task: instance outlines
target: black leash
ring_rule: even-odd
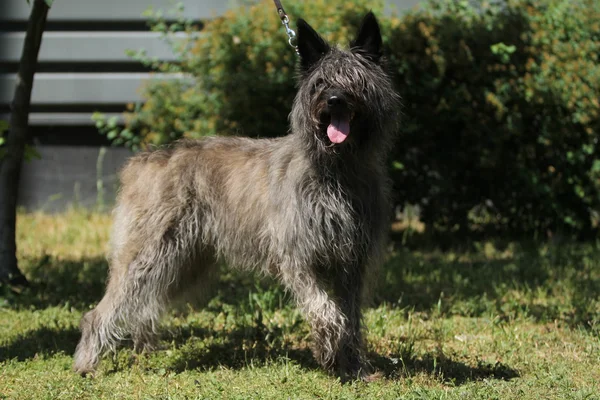
[[[281,20],[283,21],[287,16],[283,7],[280,0],[274,0],[274,2]]]
[[[289,19],[282,5],[280,0],[274,0],[275,5],[277,9],[278,14],[286,30],[286,34],[288,35],[288,42],[295,50],[298,54],[298,49],[296,41],[296,33],[289,26]]]

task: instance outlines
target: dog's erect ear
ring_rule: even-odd
[[[355,40],[351,42],[350,46],[352,51],[360,54],[374,62],[378,62],[382,55],[382,40],[380,28],[375,15],[369,11],[363,19],[361,27]]]
[[[330,50],[330,48],[326,41],[303,19],[299,19],[297,26],[297,39],[298,51],[301,57],[301,69],[305,72],[325,54]]]

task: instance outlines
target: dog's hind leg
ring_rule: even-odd
[[[84,375],[94,372],[99,362],[101,356],[108,348],[111,344],[115,343],[117,338],[112,338],[108,341],[106,335],[101,334],[101,327],[106,325],[101,319],[101,314],[98,310],[104,308],[100,303],[95,309],[86,313],[83,317],[80,323],[80,327],[82,334],[80,341],[77,346],[74,357],[74,370],[79,374]]]
[[[109,350],[114,350],[120,341],[131,336],[137,351],[152,348],[157,327],[161,315],[176,294],[181,283],[181,275],[191,267],[198,251],[196,241],[189,237],[180,235],[176,228],[164,231],[153,238],[144,231],[142,237],[150,238],[141,244],[137,238],[140,232],[128,232],[122,235],[139,246],[133,253],[131,243],[123,246],[117,246],[112,257],[111,272],[105,295],[96,308],[85,315],[81,321],[82,338],[77,347],[74,359],[74,369],[81,374],[86,374],[95,370],[102,354]]]
[[[160,315],[165,306],[165,296],[160,292],[160,288],[153,288],[152,269],[162,269],[160,265],[144,268],[138,260],[134,260],[129,268],[129,272],[124,276],[111,275],[105,295],[96,308],[84,315],[80,325],[82,336],[75,353],[74,360],[74,370],[83,375],[94,371],[102,355],[110,350],[114,351],[121,340],[131,337],[137,350],[147,348],[152,339]],[[156,292],[153,297],[150,292]]]

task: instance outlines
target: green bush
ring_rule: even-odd
[[[593,0],[511,0],[487,3],[448,0],[434,2],[400,17],[382,17],[383,2],[368,5],[380,16],[391,67],[404,103],[402,129],[390,165],[394,180],[396,202],[421,204],[422,218],[430,229],[450,231],[491,228],[511,233],[565,231],[588,235],[595,232],[594,217],[600,205],[600,159],[597,141],[600,124],[598,94],[600,90],[600,10]],[[295,91],[294,66],[296,59],[274,10],[262,4],[230,12],[207,23],[199,39],[193,26],[183,21],[167,26],[157,14],[152,15],[153,28],[167,34],[175,29],[188,32],[188,40],[172,42],[179,54],[179,63],[151,63],[159,71],[181,72],[195,76],[192,82],[181,80],[150,84],[144,89],[149,101],[128,115],[125,130],[103,128],[117,140],[135,146],[161,144],[183,136],[193,137],[218,134],[238,134],[260,137],[283,135],[287,130],[287,117]],[[309,2],[290,2],[287,10],[293,20],[304,17],[329,40],[345,44],[367,10],[363,1],[330,0]]]
[[[487,215],[495,227],[515,232],[557,230],[591,233],[593,215],[599,204],[598,181],[599,164],[597,142],[599,123],[600,68],[598,62],[599,53],[600,11],[595,1],[518,0],[475,9],[462,2],[440,2],[421,12],[407,15],[393,31],[389,42],[399,78],[398,83],[406,105],[405,134],[395,156],[405,168],[395,172],[398,197],[414,202],[426,201],[424,220],[450,229],[467,227],[469,211],[476,216]]]
[[[411,202],[424,202],[425,221],[448,229],[469,227],[467,215],[478,217],[477,225],[481,226],[482,214],[496,227],[514,232],[556,230],[573,230],[588,234],[592,229],[592,217],[599,204],[598,182],[600,166],[597,144],[599,118],[600,68],[598,62],[599,50],[600,12],[594,0],[572,1],[519,0],[476,9],[463,2],[439,2],[420,12],[407,15],[393,31],[389,42],[399,78],[398,85],[406,105],[403,137],[394,156],[404,168],[394,172],[398,197]]]

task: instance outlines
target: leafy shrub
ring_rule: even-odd
[[[600,125],[598,95],[600,88],[599,45],[600,11],[593,0],[575,2],[559,0],[515,0],[475,8],[464,2],[434,2],[425,10],[405,16],[392,32],[389,42],[398,77],[398,85],[406,105],[403,137],[394,157],[405,167],[394,172],[398,198],[424,203],[425,222],[449,229],[468,227],[467,215],[485,214],[495,227],[515,232],[563,229],[589,233],[592,228],[590,218],[599,205],[598,180],[599,166],[597,140]]]
[[[369,7],[380,16],[391,69],[404,102],[403,126],[390,166],[394,180],[396,202],[422,205],[422,218],[429,228],[451,231],[490,227],[515,233],[563,230],[588,234],[594,231],[592,220],[600,204],[600,163],[597,137],[600,124],[598,94],[600,90],[600,11],[593,0],[511,0],[486,3],[447,0],[434,2],[400,17],[382,17],[383,1],[367,6],[361,1],[323,0],[285,4],[292,19],[303,17],[330,41],[346,44]],[[157,13],[151,14],[152,28],[165,34],[178,55],[178,63],[152,62],[139,53],[137,57],[161,72],[180,72],[193,78],[151,83],[144,88],[148,102],[126,114],[125,130],[99,120],[101,126],[115,141],[133,146],[167,143],[175,138],[238,134],[264,138],[286,134],[287,118],[295,91],[294,66],[296,59],[274,10],[262,4],[230,12],[207,23],[201,33],[184,19],[168,26]],[[173,40],[173,31],[184,31],[187,39]]]

